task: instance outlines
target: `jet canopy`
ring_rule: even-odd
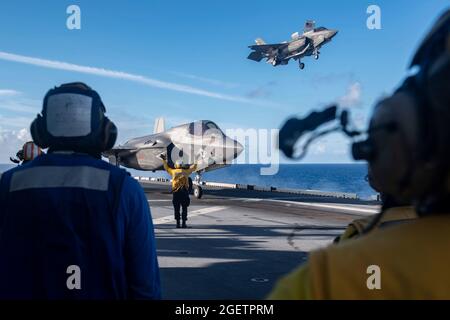
[[[194,135],[200,136],[204,134],[206,131],[211,130],[216,130],[221,131],[217,125],[213,122],[208,120],[203,120],[191,123],[190,124],[188,130],[189,134]]]

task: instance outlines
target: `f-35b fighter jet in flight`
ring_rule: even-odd
[[[293,33],[290,41],[274,44],[267,44],[260,38],[255,40],[256,44],[248,47],[253,50],[247,58],[258,62],[265,58],[267,62],[275,66],[288,64],[289,60],[293,59],[298,61],[300,69],[304,69],[305,65],[300,59],[306,56],[312,56],[317,60],[319,57],[321,47],[332,39],[338,32],[337,30],[329,29],[322,27],[315,27],[315,22],[311,20],[307,20],[305,24],[304,31],[301,35],[297,32]]]
[[[151,171],[164,170],[161,156],[164,155],[168,162],[169,166],[174,167],[174,163],[180,163],[185,166],[196,164],[196,170],[197,176],[194,183],[194,195],[198,198],[202,196],[201,181],[201,173],[229,166],[234,159],[238,157],[243,150],[243,146],[237,141],[225,135],[221,129],[213,122],[208,120],[202,120],[177,126],[165,131],[164,118],[155,119],[154,134],[132,139],[103,153],[103,156],[108,158],[110,163],[123,166],[134,169],[146,171]]]

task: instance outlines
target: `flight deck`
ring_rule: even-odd
[[[169,182],[140,181],[147,195],[151,209],[156,233],[158,257],[160,266],[164,299],[261,299],[267,296],[279,277],[288,272],[306,260],[309,251],[328,244],[337,236],[343,232],[348,223],[354,219],[377,213],[379,209],[379,202],[310,194],[299,194],[238,189],[215,186],[203,186],[204,194],[201,200],[192,196],[189,211],[188,229],[176,229],[171,200],[170,186]]]

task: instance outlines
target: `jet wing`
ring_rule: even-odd
[[[208,172],[215,170],[230,166],[230,164],[213,164],[203,168],[198,169],[200,170],[196,170],[196,172],[201,172],[199,173]]]
[[[137,150],[136,148],[121,146],[119,146],[114,148],[103,152],[102,155],[106,157],[110,156],[114,156],[118,154],[126,152],[131,153],[136,152]]]
[[[259,62],[264,58],[266,58],[272,56],[276,56],[279,49],[284,47],[288,45],[288,43],[282,43],[278,44],[262,44],[249,46],[250,50],[251,49],[255,51],[251,52],[247,58],[251,60]]]
[[[288,59],[300,57],[300,58],[304,55],[305,55],[307,51],[310,47],[310,43],[308,43],[305,47],[304,49],[299,52],[286,57],[284,58],[287,59]]]
[[[309,41],[308,44],[300,51],[296,53],[290,55],[283,59],[290,59],[299,57],[300,58],[305,55],[308,50],[311,46],[311,44]]]
[[[284,59],[288,59],[300,57],[301,58],[304,54],[304,52],[300,52],[295,54],[285,57],[287,58]]]
[[[107,153],[112,155],[125,152],[131,153],[136,152],[139,150],[146,149],[152,149],[161,148],[161,142],[156,139],[152,138],[153,139],[147,139],[146,141],[136,144],[127,144],[115,147],[110,150],[104,152],[104,154],[108,154]]]

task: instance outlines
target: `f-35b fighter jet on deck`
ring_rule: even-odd
[[[266,44],[261,38],[255,39],[256,44],[248,47],[253,50],[247,58],[258,62],[265,58],[267,62],[275,66],[288,64],[289,60],[293,59],[298,61],[300,69],[304,69],[305,65],[300,59],[306,56],[312,56],[317,60],[319,57],[321,47],[332,39],[338,32],[337,30],[329,29],[322,27],[315,27],[315,22],[311,20],[307,20],[305,24],[304,31],[301,35],[297,32],[293,33],[290,41],[274,44]]]
[[[230,165],[234,159],[238,157],[243,150],[243,146],[237,141],[227,136],[214,122],[207,120],[202,120],[177,126],[165,131],[164,118],[158,118],[155,122],[153,134],[132,139],[103,153],[103,156],[108,158],[110,163],[123,166],[134,169],[146,171],[151,171],[164,170],[160,155],[165,155],[169,165],[173,167],[176,162],[180,162],[185,165],[197,164],[196,177],[193,190],[196,197],[200,198],[202,194],[201,183],[201,174],[205,172],[222,168]]]

